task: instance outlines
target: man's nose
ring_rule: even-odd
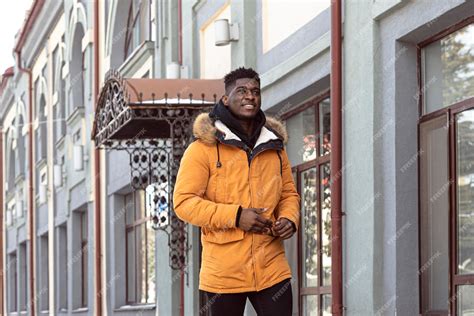
[[[252,100],[256,99],[255,98],[255,97],[252,91],[251,90],[247,90],[245,94],[245,99]]]

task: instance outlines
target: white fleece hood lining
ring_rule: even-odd
[[[274,132],[267,128],[268,127],[263,126],[261,130],[260,134],[255,144],[254,148],[256,148],[258,145],[263,144],[272,140],[278,140],[279,138]],[[239,137],[228,128],[222,121],[216,119],[215,123],[215,127],[221,132],[225,135],[224,140],[235,140],[242,141]]]

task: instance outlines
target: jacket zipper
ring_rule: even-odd
[[[252,233],[251,253],[252,259],[253,272],[254,280],[254,284],[255,292],[257,289],[257,281],[256,270],[254,253],[253,249],[254,243],[254,234]],[[249,159],[248,183],[249,183],[250,198],[252,202],[253,198],[252,191],[251,182],[251,176],[250,178],[251,172],[251,162]],[[253,207],[253,203],[251,203],[250,207]],[[247,146],[246,149],[248,148]]]

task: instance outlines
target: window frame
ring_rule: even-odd
[[[88,212],[85,210],[80,213],[80,236],[81,268],[81,297],[80,308],[88,308],[88,279],[89,275],[88,271],[88,246],[89,242],[88,233],[89,225],[88,216]],[[84,232],[84,225],[86,229]]]
[[[420,127],[422,123],[446,116],[448,120],[448,152],[449,202],[448,243],[449,247],[448,290],[449,295],[448,300],[448,314],[456,315],[458,298],[457,291],[458,286],[474,284],[474,274],[463,275],[459,275],[456,269],[458,262],[457,210],[457,171],[456,158],[457,148],[456,144],[457,130],[455,120],[458,113],[474,108],[474,96],[444,107],[429,113],[424,113],[424,98],[425,90],[423,87],[423,66],[422,53],[424,48],[431,44],[444,38],[469,25],[474,25],[474,15],[454,24],[417,44],[417,61],[418,105],[419,117],[417,125],[417,148],[419,153],[421,144],[420,133]],[[418,198],[418,220],[419,272],[422,267],[421,256],[422,249],[421,238],[422,233],[421,220],[421,199]],[[422,297],[423,288],[422,285],[422,274],[419,273],[419,311],[420,315],[439,315],[439,312],[434,311],[423,314]],[[420,198],[421,190],[420,182],[421,178],[420,159],[418,159],[418,196]]]
[[[6,255],[9,259],[6,263],[6,268],[5,270],[9,279],[7,283],[6,301],[8,305],[6,309],[7,313],[18,313],[18,270],[18,249]],[[12,267],[9,270],[8,267]]]
[[[126,60],[132,53],[136,47],[140,46],[139,42],[136,46],[134,42],[135,41],[137,36],[140,43],[141,41],[142,33],[143,33],[141,29],[142,25],[141,17],[141,13],[143,2],[142,0],[139,0],[138,5],[136,5],[135,0],[131,0],[129,8],[127,18],[126,34],[125,38],[124,47],[124,60]],[[136,27],[138,27],[138,34],[134,33],[137,32]]]
[[[143,212],[144,217],[136,217],[141,216],[139,208],[143,205],[140,202],[140,192],[134,191],[127,194],[123,195],[125,211],[124,218],[125,223],[124,228],[125,226],[125,301],[127,305],[136,306],[143,305],[156,304],[156,297],[152,298],[148,297],[148,290],[149,286],[147,281],[145,290],[146,302],[141,303],[138,299],[137,292],[139,284],[137,282],[138,269],[135,267],[134,285],[129,285],[129,269],[128,234],[133,232],[134,252],[134,258],[136,261],[138,257],[137,244],[138,246],[137,237],[137,233],[139,230],[144,228],[144,235],[141,237],[145,239],[145,244],[148,245],[148,238],[153,238],[156,236],[148,236],[147,224],[149,225],[151,220],[151,216],[146,214],[146,206],[144,204],[145,209]],[[148,247],[145,247],[145,257],[147,261],[141,264],[146,267],[145,274],[141,279],[148,280]],[[127,224],[128,209],[130,201],[133,201],[133,217],[130,224]],[[130,286],[135,286],[135,301],[129,301],[129,290]],[[137,207],[137,201],[139,204]]]
[[[320,109],[324,101],[330,99],[330,90],[327,89],[317,96],[306,102],[282,114],[280,119],[286,120],[314,106],[314,122],[316,133],[316,158],[292,167],[292,173],[297,176],[295,180],[298,193],[301,194],[301,177],[302,173],[312,168],[316,168],[317,182],[316,180],[317,212],[317,248],[318,260],[317,264],[318,276],[318,286],[314,287],[306,287],[302,286],[303,280],[303,273],[302,262],[303,248],[302,239],[303,229],[299,229],[297,238],[298,238],[297,264],[298,268],[297,274],[299,279],[297,280],[298,286],[298,314],[303,316],[303,303],[304,297],[313,295],[317,297],[319,315],[322,315],[323,296],[328,294],[332,296],[332,285],[323,285],[322,247],[322,227],[323,229],[321,194],[321,171],[325,164],[330,164],[331,152],[321,155],[321,151],[320,140],[322,136],[320,133]],[[300,223],[304,220],[301,216]]]

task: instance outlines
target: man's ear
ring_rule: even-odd
[[[228,97],[229,96],[225,95],[222,97],[222,101],[225,106],[228,106]]]

